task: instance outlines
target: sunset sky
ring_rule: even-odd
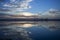
[[[28,12],[33,14],[37,13],[41,13],[47,11],[51,9],[54,10],[52,9],[56,9],[60,10],[60,0],[0,0],[0,13],[15,14],[20,14],[22,12]]]

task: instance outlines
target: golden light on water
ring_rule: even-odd
[[[34,26],[31,24],[23,24],[22,27],[26,28]]]
[[[13,24],[15,25],[22,28],[29,28],[35,26],[35,24],[32,24],[27,23],[23,24]]]

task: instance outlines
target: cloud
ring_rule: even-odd
[[[11,2],[15,2],[17,0],[10,0]]]
[[[60,15],[60,10],[54,9],[50,9],[44,14],[49,15]]]
[[[1,6],[0,8],[4,9],[2,10],[0,10],[1,11],[5,12],[3,10],[10,10],[12,12],[20,11],[24,11],[31,8],[32,7],[28,4],[33,1],[31,0],[0,0],[0,5],[1,3],[0,7]]]
[[[55,18],[54,19],[60,18],[60,10],[54,9],[52,8],[48,10],[43,13],[40,13],[40,18],[49,18],[47,19],[53,18],[51,19]]]
[[[11,11],[9,9],[7,10],[0,8],[0,11]]]
[[[16,9],[19,10],[21,11],[22,10],[31,8],[32,7],[28,4],[33,0],[23,0],[22,2],[21,0],[20,6],[21,7]]]

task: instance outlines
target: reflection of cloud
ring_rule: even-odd
[[[2,30],[4,36],[2,36],[2,37],[0,36],[1,38],[5,40],[8,39],[8,40],[11,39],[11,40],[20,40],[21,39],[21,40],[33,40],[29,37],[29,35],[28,35],[30,32],[27,31],[24,29],[23,28],[18,28],[17,26],[10,25],[10,26],[8,25],[8,26],[3,26],[3,27],[0,27],[0,30]],[[1,33],[1,32],[0,32]],[[5,36],[5,37],[4,37]]]
[[[49,21],[47,22],[40,22],[40,24],[39,25],[51,31],[58,30],[60,30],[60,22],[56,21]]]
[[[60,22],[56,21],[52,21],[44,22],[39,21],[37,22],[32,22],[27,21],[23,22],[6,22],[8,23],[4,22],[2,22],[0,23],[2,26],[2,24],[7,26],[12,25],[16,26],[14,27],[23,28],[31,28],[37,26],[38,27],[42,26],[49,29],[50,28],[56,27],[56,29],[59,29],[60,25]]]
[[[19,27],[26,28],[30,28],[34,26],[37,26],[37,24],[30,24],[28,23],[26,24],[27,23],[18,25]]]
[[[24,27],[32,27],[32,24],[23,24],[25,25],[21,25]]]
[[[44,31],[47,29],[48,31],[56,31],[56,30],[60,30],[60,22],[57,21],[43,21],[42,23],[41,21],[35,22],[32,23],[30,22],[31,24],[29,24],[29,22],[26,21],[26,22],[21,22],[21,23],[18,22],[18,23],[17,22],[0,22],[1,25],[2,25],[2,27],[0,27],[0,30],[5,34],[4,36],[6,36],[5,38],[7,37],[7,38],[10,38],[13,39],[14,38],[14,40],[17,39],[18,40],[20,37],[22,40],[31,40],[31,38],[29,37],[29,34],[32,34],[32,32],[34,29],[32,31],[28,31],[24,29],[28,29],[29,28],[31,29],[32,27],[35,28],[35,27],[38,28],[38,29],[35,29],[38,30],[40,28],[41,29],[41,28],[44,29]],[[5,25],[4,27],[3,25]],[[2,37],[3,39],[5,39]],[[42,30],[39,30],[42,31]],[[40,32],[38,31],[38,32]],[[1,23],[2,23],[2,24]],[[45,28],[45,29],[44,28]]]
[[[1,22],[0,24],[4,26],[4,25],[8,26],[9,25],[13,25],[23,28],[29,28],[33,26],[37,26],[39,22],[36,22],[32,21],[34,22],[28,21],[24,21],[18,22],[20,21],[16,22],[18,21],[14,22],[6,22],[8,23],[4,22]]]

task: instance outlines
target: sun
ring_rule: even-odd
[[[27,16],[32,16],[34,14],[27,12],[23,12],[22,15]]]

